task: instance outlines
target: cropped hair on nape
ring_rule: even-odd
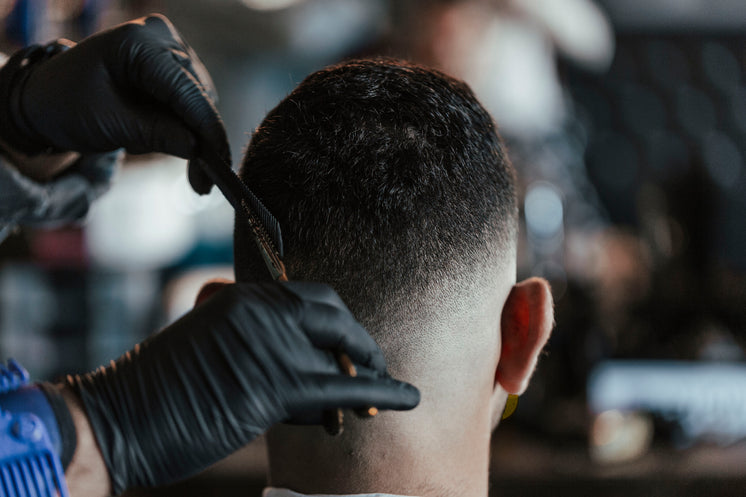
[[[515,176],[493,121],[466,84],[439,71],[392,59],[351,60],[313,73],[270,112],[252,136],[239,175],[277,218],[282,228],[285,250],[285,262],[290,279],[320,281],[332,285],[362,322],[396,312],[440,281],[463,277],[480,265],[493,263],[502,251],[513,253],[516,228]],[[246,231],[237,223],[235,246],[236,274],[239,279],[263,277],[261,262]]]

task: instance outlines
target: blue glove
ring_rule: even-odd
[[[71,461],[76,445],[76,432],[69,410],[58,389],[47,383],[28,385],[28,373],[11,359],[7,368],[0,364],[0,495],[34,495],[40,497],[67,497],[68,493],[63,471]]]

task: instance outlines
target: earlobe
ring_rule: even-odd
[[[234,283],[234,282],[228,279],[222,278],[215,278],[208,281],[201,287],[195,300],[195,307],[200,304],[225,286]]]
[[[525,391],[538,360],[539,356],[551,333],[553,326],[553,305],[550,287],[546,280],[539,278],[530,278],[514,285],[503,308],[501,320],[501,351],[495,377],[496,381],[507,393],[519,395]]]

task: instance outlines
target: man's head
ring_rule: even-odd
[[[282,461],[307,483],[314,479],[313,468],[320,460],[339,469],[347,464],[362,480],[342,488],[356,490],[375,485],[376,473],[391,470],[376,466],[385,451],[389,462],[418,460],[427,466],[425,454],[443,450],[455,455],[458,445],[479,439],[480,455],[509,393],[520,393],[525,387],[549,331],[546,309],[551,299],[543,282],[536,280],[515,287],[516,201],[514,173],[491,119],[465,84],[438,72],[388,59],[347,62],[310,75],[269,114],[252,137],[241,171],[242,178],[263,201],[281,224],[289,279],[327,282],[337,291],[383,349],[393,376],[415,383],[422,391],[422,405],[410,413],[384,413],[373,420],[346,423],[346,435],[332,440],[319,429],[281,427],[269,438],[273,469]],[[239,280],[265,279],[266,271],[244,227],[237,222],[235,242],[236,275]],[[292,463],[292,451],[315,451],[305,462]],[[279,468],[276,484],[296,483]],[[303,490],[330,491],[311,483]]]
[[[291,279],[306,279],[330,283],[364,322],[400,313],[406,306],[429,304],[429,300],[412,298],[448,280],[474,279],[477,265],[509,261],[514,249],[516,203],[513,173],[491,120],[464,84],[428,69],[387,61],[358,61],[335,66],[312,74],[270,113],[256,131],[246,153],[241,175],[281,223],[286,250],[285,261]],[[237,238],[236,267],[239,278],[255,279],[254,254],[242,248],[243,236]]]

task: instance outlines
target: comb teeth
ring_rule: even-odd
[[[214,154],[209,163],[205,161],[198,161],[204,171],[217,186],[229,202],[237,212],[245,212],[245,207],[241,205],[244,199],[246,204],[255,215],[261,223],[276,248],[279,257],[283,257],[283,245],[280,224],[259,199],[234,172],[230,165]]]
[[[48,454],[36,454],[26,457],[20,457],[14,460],[4,462],[0,466],[0,497],[68,497],[68,492],[66,487],[55,474],[54,465]]]
[[[258,216],[259,220],[273,243],[278,255],[282,258],[284,254],[281,231],[279,223],[276,219],[263,204],[246,185],[242,182],[245,193],[245,198],[252,211]]]

